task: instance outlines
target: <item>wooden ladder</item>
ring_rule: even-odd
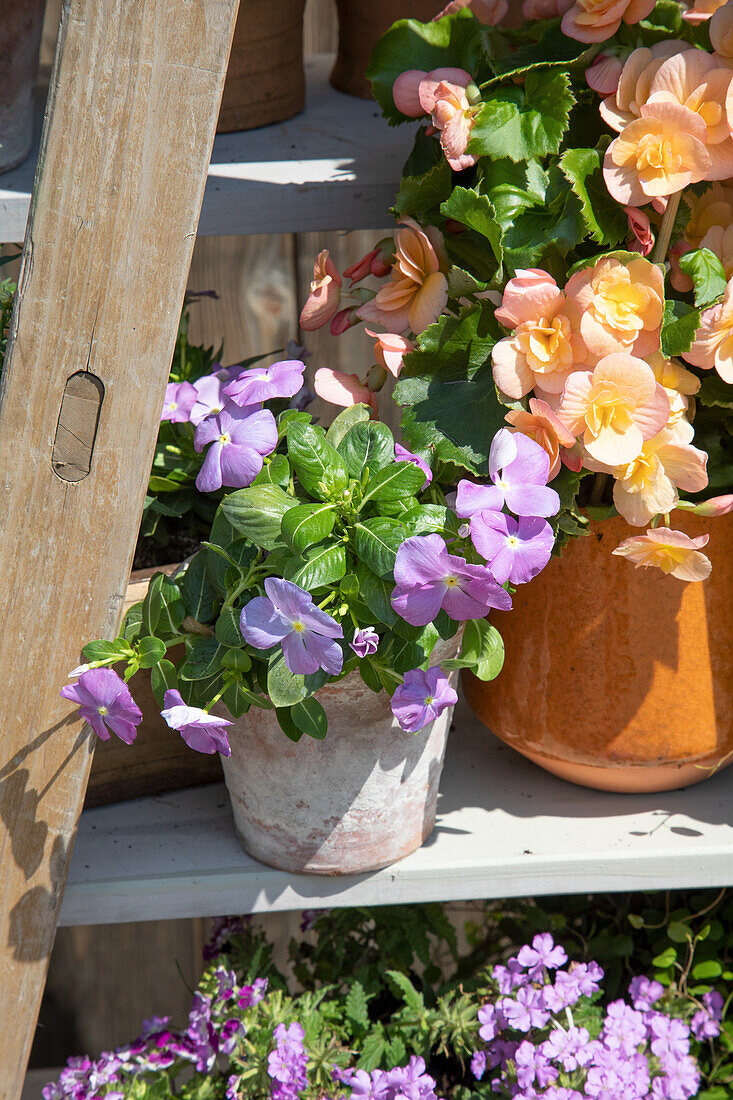
[[[88,639],[115,636],[132,559],[199,216],[239,0],[64,0],[16,301],[0,394],[0,588],[3,610],[0,650],[3,722],[0,737],[0,1100],[19,1100],[93,750],[90,731],[58,693]]]

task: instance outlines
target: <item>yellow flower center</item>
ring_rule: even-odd
[[[222,433],[219,438],[219,442],[223,445],[229,444],[231,441],[230,435],[226,433]]]
[[[292,623],[293,630],[301,634],[305,629],[304,625],[301,621],[297,620]]]
[[[641,493],[663,473],[663,467],[658,457],[654,454],[645,453],[643,450],[640,455],[630,463],[626,467],[620,474],[620,478],[624,483],[624,490],[633,493]]]
[[[450,575],[445,578],[445,582],[446,587],[456,587],[458,584],[458,580],[454,575]]]
[[[530,369],[537,373],[549,373],[553,371],[566,369],[572,364],[573,358],[570,323],[565,315],[559,315],[550,320],[543,317],[537,321],[525,322],[517,328],[516,337],[519,348],[526,358]]]
[[[103,705],[98,707],[98,711],[99,715],[103,716],[107,715],[109,709],[105,706]]]
[[[585,417],[587,427],[592,436],[596,439],[603,430],[610,430],[620,434],[625,434],[633,424],[629,398],[615,390],[600,385],[592,389],[588,406]]]
[[[434,697],[429,695],[425,699],[425,705],[429,706],[433,704],[434,700]]]
[[[621,332],[628,332],[633,342],[643,326],[642,318],[649,304],[649,292],[647,288],[631,282],[626,272],[622,277],[616,269],[611,275],[601,276],[593,282],[594,297],[591,308],[601,322]]]

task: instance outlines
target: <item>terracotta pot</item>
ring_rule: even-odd
[[[305,81],[303,57],[303,23],[305,0],[241,0],[217,127],[218,133],[246,130],[288,119],[302,111],[305,103]]]
[[[125,801],[129,799],[221,781],[222,771],[218,755],[209,756],[192,751],[177,733],[170,729],[160,716],[160,709],[152,692],[149,673],[142,670],[131,679],[129,686],[133,697],[144,714],[134,746],[128,746],[113,736],[107,741],[97,740],[84,804],[89,807]],[[137,571],[131,575],[124,602],[124,610],[145,597],[150,577],[156,572],[173,573],[179,566],[172,565]],[[176,651],[172,650],[172,660],[177,661]]]
[[[274,711],[252,709],[228,732],[233,755],[221,760],[233,808],[236,829],[246,851],[262,862],[286,871],[334,875],[371,871],[393,863],[420,847],[434,827],[437,796],[452,708],[416,735],[403,732],[393,718],[386,693],[373,694],[354,672],[336,684],[327,685],[317,693],[330,723],[323,742],[304,736],[297,745],[288,739],[279,727]],[[455,639],[435,647],[433,664],[456,654],[458,643]]]
[[[0,100],[0,172],[6,171],[21,163],[29,155],[33,133],[33,92],[38,73],[39,55],[45,0],[6,0],[2,8],[0,23],[0,71],[3,76],[3,88]]]
[[[636,570],[629,562],[610,553],[631,531],[621,518],[592,524],[590,537],[574,540],[535,580],[517,590],[512,612],[496,613],[494,621],[505,639],[506,665],[496,681],[484,684],[467,675],[464,681],[465,696],[480,719],[506,743],[553,774],[585,786],[620,792],[654,792],[682,787],[704,780],[715,766],[733,762],[733,693],[731,689],[731,656],[733,652],[733,515],[707,521],[677,512],[673,524],[693,536],[711,533],[706,552],[714,565],[710,578],[702,583],[683,583],[653,568]]]
[[[371,54],[376,42],[397,19],[413,18],[423,22],[429,22],[445,5],[439,0],[336,0],[339,24],[339,40],[338,53],[330,79],[331,84],[340,91],[364,98],[372,98],[370,83],[366,76]]]

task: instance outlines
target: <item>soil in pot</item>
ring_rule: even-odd
[[[517,589],[512,612],[496,613],[495,622],[505,641],[506,663],[498,679],[487,684],[466,675],[463,691],[476,714],[503,741],[554,774],[586,786],[621,792],[648,792],[672,789],[702,781],[719,766],[733,762],[733,693],[730,688],[733,642],[733,515],[711,520],[677,512],[673,524],[693,536],[711,533],[706,552],[714,565],[711,576],[703,583],[683,583],[654,568],[636,569],[626,560],[612,555],[610,551],[632,532],[620,518],[592,524],[589,537],[573,540],[532,582]]]
[[[303,57],[303,23],[305,0],[241,0],[229,62],[217,128],[218,132],[242,131],[285,120],[301,112],[305,102],[305,81]]]
[[[337,56],[330,78],[331,84],[340,91],[364,98],[371,98],[371,86],[366,74],[372,51],[377,41],[397,19],[413,18],[423,22],[431,21],[444,5],[438,0],[336,0],[339,23],[339,44]]]
[[[247,852],[266,864],[288,871],[334,875],[371,871],[395,862],[421,846],[434,827],[438,789],[452,710],[448,709],[431,725],[415,735],[403,732],[392,715],[386,693],[371,693],[356,672],[337,683],[324,686],[317,694],[330,722],[326,739],[320,742],[305,736],[295,745],[281,731],[274,712],[253,708],[229,730],[232,757],[222,760],[237,831]],[[433,663],[457,654],[459,640],[436,645]]]
[[[29,155],[33,133],[33,91],[38,73],[40,44],[45,4],[45,0],[8,0],[3,5],[0,32],[0,71],[3,76],[3,92],[0,101],[0,173],[19,165]]]

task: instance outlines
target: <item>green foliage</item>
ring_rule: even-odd
[[[700,323],[700,311],[681,301],[675,300],[668,300],[665,304],[665,308],[661,334],[661,348],[664,355],[669,358],[681,355],[689,351]]]
[[[581,205],[581,215],[586,235],[595,243],[606,246],[614,246],[624,240],[628,232],[627,219],[623,209],[610,197],[602,175],[603,155],[599,149],[573,148],[565,151],[559,161],[559,166],[570,184]]]
[[[681,257],[679,262],[681,270],[691,278],[694,285],[695,307],[704,307],[714,302],[724,294],[727,283],[725,272],[721,261],[709,248],[699,248],[685,254]]]
[[[516,162],[545,157],[558,152],[569,123],[570,112],[575,101],[567,74],[559,71],[537,72],[529,71],[523,86],[503,85],[486,93],[479,111],[469,144],[469,152],[494,159],[508,158]]]

